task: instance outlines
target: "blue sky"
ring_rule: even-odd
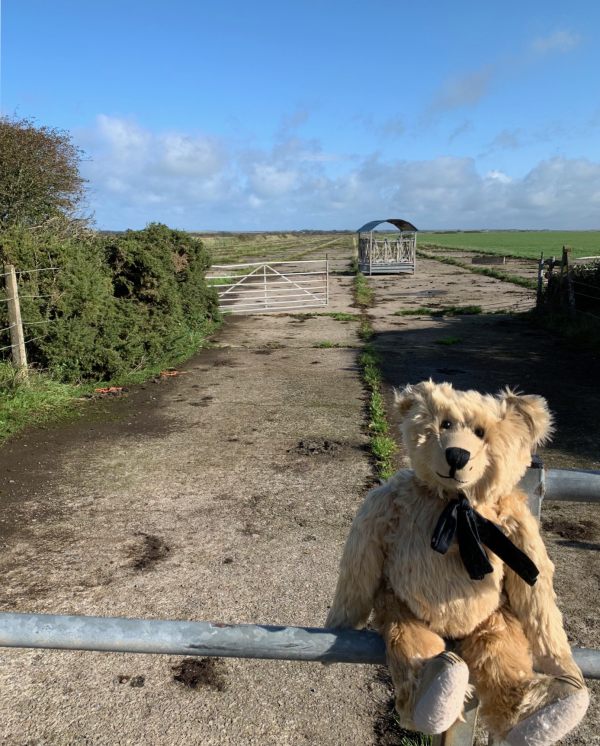
[[[89,183],[89,204],[99,228],[138,228],[155,219],[183,229],[268,230],[311,228],[355,228],[370,219],[394,216],[408,218],[420,228],[600,228],[600,4],[593,2],[420,2],[306,0],[302,2],[140,0],[2,0],[1,113],[35,118],[38,123],[68,130],[87,157],[81,168]]]

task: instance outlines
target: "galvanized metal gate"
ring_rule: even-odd
[[[219,299],[219,308],[226,313],[254,313],[277,312],[327,306],[329,301],[329,260],[317,260],[263,262],[229,265],[213,265],[207,281],[216,287]]]

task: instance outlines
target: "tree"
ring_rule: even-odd
[[[16,226],[38,227],[57,217],[75,218],[83,198],[85,182],[78,171],[83,152],[72,143],[70,133],[57,129],[35,125],[33,121],[2,116],[0,120],[0,229]]]

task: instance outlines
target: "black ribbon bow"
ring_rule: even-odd
[[[501,559],[530,586],[535,584],[539,571],[533,561],[510,540],[495,523],[485,518],[472,508],[468,499],[463,493],[459,493],[459,497],[449,502],[442,512],[434,530],[431,542],[432,549],[442,554],[447,552],[456,533],[460,555],[464,565],[472,579],[480,580],[493,571],[482,543]]]

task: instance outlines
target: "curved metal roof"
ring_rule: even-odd
[[[401,231],[412,231],[416,232],[419,230],[412,224],[406,220],[393,218],[391,219],[370,221],[357,230],[358,233],[372,231],[377,226],[383,223],[389,223],[395,226]]]

